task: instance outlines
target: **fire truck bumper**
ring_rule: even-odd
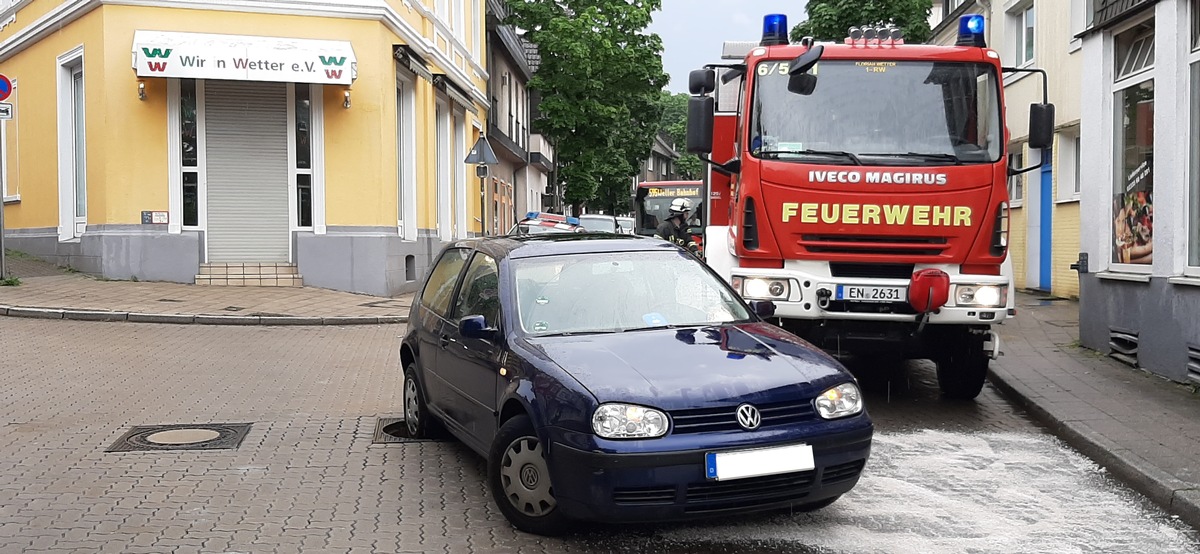
[[[909,279],[842,276],[832,276],[827,262],[789,262],[783,269],[732,268],[730,281],[746,300],[772,300],[776,306],[775,316],[780,318],[799,319],[918,322],[922,315],[907,302]],[[1012,312],[1009,298],[1012,293],[1010,276],[960,274],[957,265],[918,265],[912,271],[928,268],[940,269],[950,276],[949,302],[926,317],[925,325],[991,325],[1007,319]]]

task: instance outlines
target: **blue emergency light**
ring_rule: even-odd
[[[960,18],[958,38],[956,44],[962,46],[987,47],[984,36],[985,26],[985,19],[983,15],[979,14],[973,14],[969,15],[965,15]]]
[[[566,220],[567,224],[576,226],[580,226],[581,222],[579,218],[575,217],[566,217]]]
[[[789,43],[789,30],[787,22],[787,16],[784,14],[771,14],[764,17],[764,22],[762,39],[760,45],[763,46],[786,45]]]

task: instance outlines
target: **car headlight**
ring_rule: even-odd
[[[955,298],[957,306],[966,306],[996,308],[1005,306],[1007,302],[1007,286],[997,285],[956,285]]]
[[[776,279],[752,277],[743,277],[737,276],[731,278],[731,286],[745,299],[780,300],[787,300],[790,295],[790,282],[786,279]]]
[[[668,418],[662,411],[641,406],[616,403],[602,404],[594,413],[592,420],[593,430],[598,436],[608,439],[656,438],[664,435],[668,428]]]
[[[823,392],[816,400],[816,407],[820,416],[826,419],[834,419],[857,414],[863,410],[863,401],[858,387],[853,383],[844,383]]]

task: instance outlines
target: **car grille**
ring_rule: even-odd
[[[903,279],[910,280],[914,271],[914,264],[874,264],[839,262],[830,262],[829,266],[832,277],[851,278]]]
[[[616,505],[647,505],[670,504],[674,503],[677,489],[673,486],[659,487],[615,488],[613,492],[613,500]]]
[[[738,430],[742,430],[736,415],[737,405],[718,408],[710,408],[670,411],[673,426],[672,433],[677,434]],[[754,405],[760,412],[762,417],[760,428],[799,423],[815,419],[815,413],[810,401],[792,401]]]
[[[815,485],[817,471],[808,471],[726,481],[704,481],[686,485],[684,510],[688,513],[716,512],[778,502],[801,501],[808,496]],[[613,489],[613,500],[616,505],[635,506],[671,505],[675,503],[677,490],[675,486],[617,488]],[[821,485],[831,485],[845,482],[857,478],[865,465],[865,459],[824,468]]]
[[[858,460],[858,461],[830,466],[825,469],[822,478],[822,484],[827,485],[834,484],[850,480],[856,478],[865,466],[865,460]]]
[[[818,253],[891,255],[900,256],[935,256],[940,255],[951,247],[945,237],[914,237],[892,236],[883,237],[846,235],[803,235],[798,243],[809,252]]]

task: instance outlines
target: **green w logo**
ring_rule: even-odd
[[[156,48],[152,49],[148,48],[142,48],[143,53],[150,58],[165,58],[170,57],[173,49],[162,49]]]
[[[322,64],[326,66],[334,65],[338,66],[342,66],[346,60],[346,57],[333,57],[319,56]]]

